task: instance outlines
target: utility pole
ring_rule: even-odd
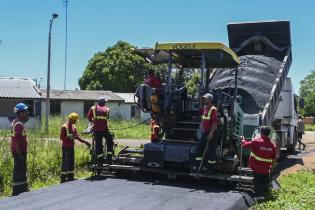
[[[66,17],[65,26],[65,57],[64,70],[65,68],[64,73],[64,90],[66,89],[66,85],[67,71],[67,38],[68,40],[67,35],[68,34],[67,30],[68,26],[67,28],[68,10],[68,0],[63,0],[64,4],[65,4],[66,12],[65,19]]]
[[[53,22],[58,16],[58,14],[52,14],[52,18],[50,20],[49,30],[48,45],[48,59],[47,76],[47,82],[46,99],[46,110],[45,127],[45,131],[48,136],[49,126],[49,121],[50,107],[50,67],[51,49],[51,31]]]

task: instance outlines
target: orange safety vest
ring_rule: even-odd
[[[159,126],[157,121],[156,120],[152,120],[152,118],[150,123],[151,131],[151,140],[156,140],[160,137],[158,136],[159,132],[157,133],[156,134],[155,130],[157,127],[159,131],[160,127],[161,126]]]
[[[107,107],[104,108],[106,109],[105,116],[100,116],[96,114],[96,106],[92,106],[93,118],[95,120],[100,120],[98,119],[107,120],[109,116],[109,108]]]
[[[68,123],[66,123],[61,127],[65,127],[66,129],[66,133],[67,137],[71,138],[69,139],[74,139],[74,135],[73,134],[69,132],[69,127]],[[72,125],[75,130],[76,128],[74,124],[73,123]]]

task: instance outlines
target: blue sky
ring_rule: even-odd
[[[67,89],[73,89],[78,87],[78,79],[82,74],[90,58],[97,52],[102,51],[114,44],[119,40],[124,40],[139,47],[153,46],[156,41],[218,41],[228,44],[227,39],[226,24],[230,22],[287,19],[291,20],[291,31],[293,51],[293,64],[290,73],[297,90],[299,82],[315,67],[315,29],[314,25],[315,15],[315,1],[268,0],[260,1],[250,0],[234,1],[223,0],[219,1],[205,0],[161,0],[157,1],[141,0],[91,0],[87,1],[69,0],[68,13],[68,48]],[[0,76],[18,76],[34,78],[43,78],[41,85],[46,87],[47,65],[47,45],[49,21],[52,13],[58,13],[59,17],[55,21],[53,27],[51,78],[51,87],[57,89],[63,89],[64,72],[65,20],[65,8],[62,0],[0,0],[0,7],[0,58]]]

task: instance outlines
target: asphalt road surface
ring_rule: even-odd
[[[234,191],[232,186],[224,186],[219,183],[209,183],[207,184],[190,180],[185,180],[175,181],[163,179],[148,179],[148,177],[138,176],[131,176],[132,178],[127,179],[123,177],[119,179],[115,178],[105,178],[101,180],[79,180],[51,187],[24,193],[15,197],[9,197],[0,199],[0,210],[7,210],[15,209],[20,210],[57,210],[61,209],[68,210],[78,209],[91,210],[100,210],[104,209],[115,210],[131,210],[135,209],[140,210],[157,210],[162,209],[173,210],[195,210],[211,209],[229,210],[246,209],[248,208],[246,200],[251,201],[248,196],[244,197],[246,194]],[[303,139],[307,146],[306,151],[298,151],[293,154],[286,155],[281,159],[276,176],[282,172],[289,171],[297,167],[314,166],[315,162],[315,132],[307,132]],[[137,139],[134,143],[139,143]]]
[[[242,194],[234,191],[227,187],[211,186],[207,186],[201,183],[165,180],[166,179],[151,180],[139,178],[132,180],[112,178],[105,178],[102,180],[79,180],[51,187],[20,194],[19,196],[5,198],[0,200],[0,209],[7,210],[13,209],[22,210],[40,210],[38,209],[52,210],[67,209],[71,210],[88,209],[99,210],[103,209],[116,210],[122,210],[126,209],[131,210],[157,210],[162,209],[173,210],[194,210],[225,209],[229,210],[246,209],[248,208]]]

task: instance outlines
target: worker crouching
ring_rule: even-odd
[[[251,152],[249,160],[249,167],[253,170],[254,176],[254,181],[255,195],[258,197],[264,196],[268,192],[270,183],[270,175],[272,167],[276,162],[276,145],[270,140],[269,135],[271,131],[268,126],[262,126],[260,129],[260,137],[248,142],[242,137],[242,144],[244,148],[251,148]]]
[[[152,114],[152,118],[150,122],[151,136],[151,143],[155,143],[159,142],[160,131],[160,127],[155,114]]]
[[[11,150],[14,161],[13,178],[13,191],[12,196],[15,196],[23,192],[29,191],[28,186],[26,173],[27,171],[27,136],[25,127],[24,123],[28,121],[29,117],[28,108],[24,103],[19,103],[15,106],[14,111],[17,116],[12,122],[11,127]]]
[[[74,140],[77,140],[85,144],[89,147],[90,147],[90,143],[80,138],[77,132],[75,125],[74,125],[77,121],[79,117],[80,116],[76,113],[70,113],[68,122],[63,125],[60,132],[60,138],[62,142],[62,156],[61,177],[61,183],[74,180],[74,144],[75,144]]]

